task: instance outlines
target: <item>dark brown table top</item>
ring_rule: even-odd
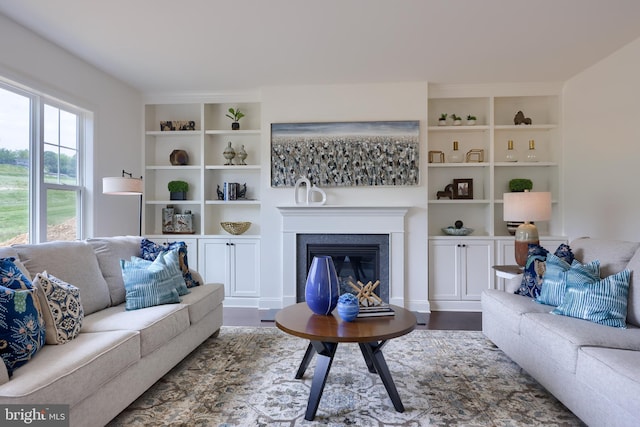
[[[335,309],[332,315],[319,315],[312,312],[305,302],[282,308],[275,316],[275,323],[278,328],[289,334],[314,341],[333,342],[345,342],[360,343],[386,340],[404,335],[412,331],[416,325],[416,318],[413,313],[401,307],[391,305],[395,312],[394,316],[358,318],[352,322],[343,321]]]

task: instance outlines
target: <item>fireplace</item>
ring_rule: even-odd
[[[297,234],[296,254],[297,286],[296,299],[298,303],[304,301],[306,276],[314,256],[323,255],[328,255],[332,257],[340,283],[340,294],[347,292],[356,293],[350,284],[350,282],[357,286],[358,281],[363,284],[379,282],[374,293],[385,302],[389,303],[389,234]]]
[[[401,306],[405,306],[405,260],[405,217],[409,207],[389,206],[380,207],[370,206],[347,206],[323,205],[321,206],[283,206],[277,207],[282,216],[282,248],[283,252],[282,279],[282,305],[286,306],[298,303],[298,283],[305,283],[308,269],[306,265],[307,256],[305,251],[302,267],[298,267],[298,236],[307,234],[324,236],[328,238],[340,235],[349,235],[353,237],[357,235],[383,235],[386,239],[387,261],[380,261],[380,276],[387,276],[387,298],[389,303]],[[336,242],[322,241],[316,243],[325,244]],[[302,271],[302,279],[297,276]],[[385,275],[384,266],[388,269]],[[357,244],[366,244],[359,241]]]

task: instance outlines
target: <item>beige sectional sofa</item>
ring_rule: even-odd
[[[68,404],[70,409],[70,426],[98,426],[106,424],[205,340],[218,332],[222,324],[222,304],[224,297],[223,284],[203,284],[202,279],[195,271],[191,272],[202,285],[190,288],[190,293],[182,296],[180,303],[160,305],[136,310],[125,311],[125,291],[119,263],[120,259],[128,260],[132,255],[140,256],[141,237],[123,236],[72,242],[54,242],[37,245],[18,245],[0,248],[0,257],[12,256],[21,261],[32,276],[45,270],[52,275],[78,287],[85,314],[79,336],[62,345],[44,345],[27,364],[16,369],[10,379],[4,366],[0,363],[0,404]]]
[[[640,269],[640,243],[632,242],[582,238],[575,240],[570,244],[577,260],[583,263],[600,260],[600,277],[604,278],[627,268],[632,271],[627,310],[627,329],[614,328],[571,317],[550,314],[553,306],[540,304],[527,297],[495,290],[487,290],[482,294],[483,332],[488,338],[560,400],[567,407],[590,426],[636,426],[640,424],[640,293],[638,273]]]

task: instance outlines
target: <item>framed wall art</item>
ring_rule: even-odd
[[[271,125],[271,187],[293,187],[298,179],[303,176],[319,187],[346,186],[410,186],[419,184],[419,121],[374,121],[370,122],[286,123],[275,123]]]
[[[453,179],[453,199],[473,199],[473,179]]]

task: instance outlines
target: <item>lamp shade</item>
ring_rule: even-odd
[[[103,177],[103,194],[122,195],[139,195],[143,194],[143,181],[141,178],[119,177]]]
[[[503,221],[524,221],[528,222],[535,221],[547,221],[551,219],[551,192],[512,192],[503,194]]]

